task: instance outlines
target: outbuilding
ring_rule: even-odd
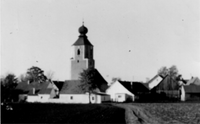
[[[200,85],[190,84],[191,85],[186,85],[181,87],[181,101],[200,101]]]
[[[134,94],[130,91],[123,85],[122,86],[121,81],[118,81],[118,80],[114,82],[106,91],[106,93],[110,95],[111,99],[111,101],[120,102],[124,102],[128,99],[126,98],[130,98],[133,102],[134,100]]]

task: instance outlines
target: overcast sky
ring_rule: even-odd
[[[21,0],[1,0],[1,75],[11,72],[18,76],[26,72],[26,70],[32,66],[37,66],[44,70],[46,74],[49,71],[54,72],[54,80],[65,80],[70,79],[70,58],[73,57],[73,48],[72,44],[79,38],[78,28],[82,25],[82,21],[84,18],[85,25],[89,30],[87,34],[89,40],[94,46],[94,52],[95,66],[106,80],[110,82],[112,77],[120,77],[124,80],[132,80],[145,81],[147,77],[151,78],[156,75],[159,68],[163,66],[169,67],[173,65],[177,66],[179,73],[183,75],[183,78],[191,78],[191,76],[196,76],[200,77],[200,4],[199,0],[108,0]]]

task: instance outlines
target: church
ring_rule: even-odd
[[[97,90],[96,88],[91,97],[91,101],[94,103],[101,103],[102,101],[106,101],[110,100],[110,96],[106,94],[105,93],[105,92],[108,87],[106,80],[105,80],[95,67],[95,61],[93,56],[94,48],[94,47],[88,39],[86,34],[88,33],[88,29],[83,24],[78,30],[80,34],[78,38],[72,46],[74,47],[74,55],[72,59],[71,57],[71,79],[64,82],[54,82],[57,85],[62,85],[60,88],[59,99],[61,100],[65,100],[62,102],[66,102],[67,99],[67,103],[76,103],[80,102],[84,103],[88,103],[88,94],[80,88],[81,83],[80,78],[80,73],[89,68],[93,68],[95,71],[95,76],[96,80],[95,82],[97,85]]]
[[[80,82],[80,73],[89,68],[91,68],[95,70],[97,81],[98,87],[101,92],[105,92],[105,91],[107,87],[107,83],[106,81],[101,75],[95,67],[95,61],[93,57],[94,48],[93,46],[88,39],[86,33],[87,35],[88,30],[87,27],[84,26],[84,22],[83,24],[78,30],[80,34],[78,38],[72,46],[74,47],[74,55],[71,59],[71,79],[67,81],[69,82],[74,81]]]
[[[95,61],[93,57],[93,46],[88,39],[86,35],[88,31],[88,30],[83,24],[78,30],[80,34],[78,38],[73,45],[74,49],[74,55],[72,59],[71,57],[71,75],[70,80],[62,81],[50,81],[52,80],[46,81],[47,82],[41,84],[37,82],[29,84],[28,82],[24,82],[20,83],[17,87],[18,90],[22,90],[23,92],[24,93],[20,95],[28,102],[33,102],[54,103],[84,103],[86,104],[90,102],[93,103],[100,103],[111,100],[110,99],[110,95],[107,95],[105,92],[108,86],[106,81],[101,75],[95,67]],[[95,71],[95,82],[97,85],[97,87],[90,95],[80,87],[81,83],[82,83],[80,79],[80,73],[84,70],[88,69],[89,68],[93,68]]]
[[[88,30],[83,24],[79,29],[79,33],[80,33],[79,37],[75,43],[73,44],[74,50],[74,58],[71,59],[71,80],[79,80],[79,75],[82,71],[87,69],[90,68],[94,68],[95,64],[95,62],[93,58],[93,46],[88,39],[86,35],[88,31]]]

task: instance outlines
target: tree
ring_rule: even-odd
[[[92,68],[87,68],[89,69],[83,70],[84,71],[80,73],[81,86],[80,84],[80,86],[82,90],[89,93],[89,103],[91,104],[90,96],[92,91],[97,88],[97,83],[95,83],[96,77],[96,69]]]
[[[178,76],[178,70],[176,66],[174,65],[173,65],[169,68],[168,68],[165,66],[161,67],[158,71],[158,75],[162,76],[163,77],[167,76],[168,75],[174,79],[176,79]]]
[[[16,101],[18,98],[18,94],[15,93],[15,89],[17,85],[17,79],[15,75],[13,74],[8,74],[6,77],[1,79],[1,102],[5,103],[10,102]]]
[[[166,86],[170,89],[177,89],[180,85],[181,84],[177,81],[181,81],[182,80],[181,75],[178,74],[178,70],[176,66],[174,65],[173,65],[169,68],[165,67],[165,66],[160,68],[158,71],[158,74],[163,77],[170,76],[168,77],[169,81],[168,79]],[[167,87],[163,88],[166,89],[166,88]]]
[[[52,71],[48,71],[46,74],[47,79],[52,80],[54,75],[54,72]]]
[[[28,69],[26,75],[27,73],[27,77],[31,84],[31,82],[37,82],[41,83],[45,81],[46,81],[47,77],[44,75],[44,71],[38,67],[34,66],[32,66],[32,67]]]
[[[28,79],[26,75],[25,74],[21,74],[18,78],[18,81],[21,82],[26,82]]]
[[[168,74],[168,70],[166,66],[161,67],[158,71],[158,75],[159,75],[163,77],[167,76]]]
[[[178,70],[176,66],[174,65],[172,66],[168,69],[169,71],[168,72],[169,76],[173,78],[174,79],[176,79],[178,76]]]

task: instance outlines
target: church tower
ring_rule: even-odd
[[[93,58],[93,46],[87,38],[86,33],[87,35],[88,29],[83,25],[78,29],[80,30],[78,30],[80,34],[78,40],[73,44],[74,50],[74,56],[71,60],[71,80],[80,80],[80,73],[84,70],[90,68],[94,68],[94,62],[95,62]]]

